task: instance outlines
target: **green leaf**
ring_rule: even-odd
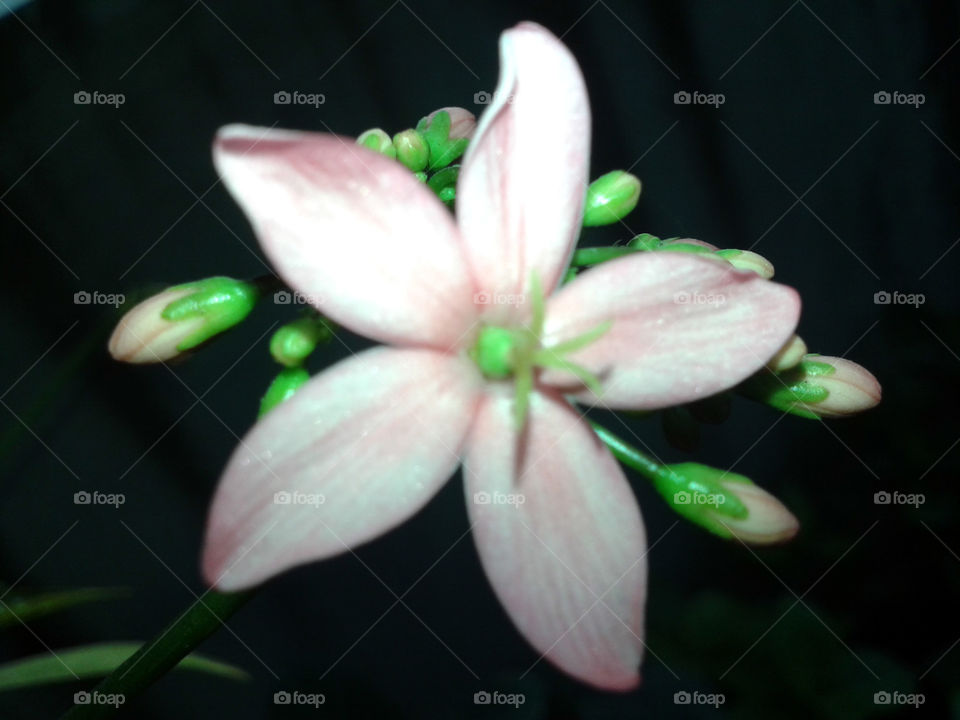
[[[110,673],[137,651],[142,646],[138,641],[94,644],[59,650],[55,654],[47,653],[20,659],[0,666],[0,692],[30,687],[102,677]],[[246,680],[250,677],[245,671],[234,666],[196,654],[189,654],[177,665],[178,669],[195,671],[234,680]]]
[[[77,588],[69,590],[19,596],[4,600],[0,606],[0,629],[55,613],[77,605],[129,596],[129,589],[121,588]]]

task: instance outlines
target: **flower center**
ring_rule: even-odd
[[[574,338],[549,347],[543,347],[541,341],[545,316],[545,301],[538,277],[535,272],[531,277],[532,318],[529,327],[511,328],[489,325],[482,328],[469,354],[485,377],[492,380],[502,380],[513,377],[515,384],[514,416],[518,432],[524,427],[529,405],[529,396],[534,386],[534,371],[539,368],[553,368],[565,370],[574,375],[598,397],[602,392],[599,378],[584,368],[568,360],[565,356],[590,344],[607,332],[613,324],[609,320]]]

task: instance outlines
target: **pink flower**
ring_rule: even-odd
[[[638,684],[647,570],[645,533],[638,506],[622,470],[567,398],[612,408],[652,409],[688,402],[731,387],[763,366],[793,333],[800,307],[795,291],[713,260],[682,253],[640,253],[602,264],[558,289],[579,232],[588,171],[589,108],[582,77],[569,51],[545,29],[525,22],[501,36],[501,76],[494,101],[480,120],[459,176],[456,218],[401,165],[335,136],[231,126],[219,132],[214,158],[225,183],[242,206],[280,276],[342,326],[383,343],[324,370],[252,429],[231,458],[212,504],[203,561],[206,580],[224,591],[244,589],[299,564],[329,557],[376,538],[416,514],[462,464],[468,508],[480,559],[497,595],[520,631],[537,651],[572,676],[604,689],[626,690]],[[514,338],[511,372],[500,380],[475,360],[478,344],[502,331]],[[521,362],[545,365],[567,353],[567,366],[534,369],[532,393],[515,393],[511,373],[522,376]],[[547,295],[544,327],[524,335],[523,327],[537,322],[536,280]],[[595,377],[599,397],[584,387],[583,378]],[[528,400],[527,412],[517,413],[518,397]],[[584,342],[560,346],[586,334]]]

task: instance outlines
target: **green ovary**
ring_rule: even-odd
[[[534,371],[538,368],[554,368],[570,372],[597,396],[603,391],[599,379],[584,368],[568,360],[563,356],[588,346],[608,331],[612,324],[608,321],[581,335],[548,348],[541,345],[545,311],[545,303],[538,278],[534,275],[531,280],[533,316],[529,327],[509,328],[494,326],[484,326],[479,333],[476,341],[469,354],[485,377],[492,380],[502,380],[513,377],[515,384],[514,418],[518,432],[524,427],[529,405],[529,396],[533,389]]]

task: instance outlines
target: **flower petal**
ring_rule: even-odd
[[[585,390],[565,371],[549,370],[540,377],[547,384],[579,389],[577,401],[613,408],[652,409],[685,403],[720,392],[738,383],[763,366],[792,334],[799,318],[800,300],[794,289],[767,281],[753,273],[736,270],[720,259],[667,252],[635,254],[604,263],[580,275],[548,301],[544,343],[549,346],[576,336],[611,320],[612,328],[594,342],[567,357],[602,378],[603,393],[600,398]]]
[[[567,265],[579,232],[587,182],[590,130],[589,105],[580,70],[567,48],[546,29],[531,23],[524,23],[501,35],[501,76],[490,106],[483,115],[465,158],[457,190],[457,214],[478,289],[493,296],[488,311],[502,316],[511,312],[507,306],[496,302],[497,296],[520,296],[527,291],[531,273],[536,270],[546,293],[552,290]]]
[[[636,686],[642,651],[642,629],[647,573],[645,532],[636,501],[618,464],[585,422],[581,421],[563,399],[534,393],[522,443],[515,434],[511,395],[492,392],[485,397],[467,443],[464,464],[468,509],[480,558],[494,590],[513,622],[536,650],[570,675],[603,689],[626,690]]]
[[[460,346],[475,317],[473,285],[453,221],[440,201],[400,164],[337,136],[234,125],[220,129],[214,147],[214,160],[220,175],[250,220],[267,255],[282,278],[320,310],[353,331],[387,343],[427,345],[441,349]]]
[[[273,410],[250,431],[233,455],[217,489],[209,518],[203,562],[204,576],[210,584],[227,591],[250,587],[292,566],[335,555],[386,532],[417,512],[453,473],[477,403],[479,374],[462,359],[426,350],[375,348],[342,362],[315,377],[287,401]]]

